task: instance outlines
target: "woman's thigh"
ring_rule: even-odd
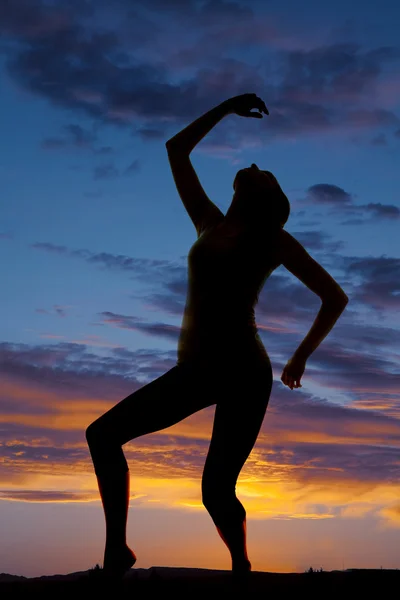
[[[134,438],[168,428],[196,412],[217,402],[217,397],[204,372],[188,365],[176,365],[158,378],[143,386],[122,400],[96,420],[93,424],[100,432],[111,437],[122,445]]]
[[[215,412],[212,436],[202,478],[206,482],[229,482],[233,486],[256,441],[263,422],[272,389],[273,379],[271,364],[267,361],[263,366],[256,368],[249,367],[241,371],[232,372],[230,378],[225,378],[225,388],[220,390]]]

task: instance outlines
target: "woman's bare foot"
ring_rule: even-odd
[[[232,573],[235,574],[240,575],[245,574],[251,572],[251,564],[249,560],[243,559],[244,560],[236,561],[232,561]]]
[[[104,555],[103,573],[108,576],[118,578],[122,578],[127,571],[136,563],[136,556],[132,550],[126,545],[120,547],[106,547]]]
[[[251,573],[251,565],[250,561],[246,560],[242,560],[240,561],[232,561],[232,581],[233,587],[235,594],[240,593],[244,594],[249,591],[250,587]]]

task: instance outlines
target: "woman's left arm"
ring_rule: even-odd
[[[166,142],[166,146],[168,150],[176,150],[180,152],[189,155],[193,149],[218,122],[224,117],[233,112],[231,105],[228,101],[224,101],[198,118]]]

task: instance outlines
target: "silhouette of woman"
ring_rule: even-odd
[[[216,404],[212,436],[202,478],[202,500],[231,556],[233,574],[241,576],[251,571],[246,545],[246,512],[235,492],[237,478],[255,443],[263,421],[272,388],[273,374],[269,357],[260,339],[254,318],[254,308],[263,283],[281,263],[322,299],[322,306],[310,331],[283,370],[281,381],[291,389],[299,387],[307,359],[329,332],[345,307],[348,298],[337,283],[283,227],[289,216],[290,204],[272,173],[260,170],[255,164],[238,171],[233,182],[234,196],[230,207],[225,216],[205,194],[189,158],[190,153],[198,142],[226,115],[260,118],[269,113],[263,101],[251,92],[228,99],[193,122],[165,144],[176,187],[186,209],[196,228],[198,237],[188,254],[188,291],[178,348],[178,363],[164,374],[131,394],[88,426],[86,436],[93,462],[105,514],[106,538],[103,569],[105,574],[120,577],[136,562],[136,556],[126,543],[126,527],[129,497],[129,471],[122,446],[134,438],[170,427],[201,409]]]

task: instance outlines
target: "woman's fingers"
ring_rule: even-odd
[[[265,114],[269,115],[269,112],[264,102],[260,98],[260,106],[261,106],[260,110],[264,112]]]
[[[269,112],[263,100],[258,96],[254,93],[247,93],[249,94],[244,94],[231,98],[230,101],[233,111],[240,116],[247,117],[251,117],[260,119],[264,117],[262,113],[269,114]],[[251,112],[255,108],[260,112]]]
[[[254,99],[255,106],[259,111],[259,113],[255,113],[249,112],[248,114],[256,118],[263,118],[262,112],[263,112],[268,115],[270,113],[269,112],[263,100],[255,94],[252,94],[252,95]]]
[[[259,112],[263,112],[268,115],[269,113],[269,112],[265,104],[265,103],[260,97],[256,96],[257,102],[257,108],[261,111]]]
[[[259,118],[263,118],[263,116],[261,113],[257,112],[251,112],[250,110],[246,113],[241,113],[241,116],[250,117]]]
[[[294,377],[287,374],[287,373],[283,372],[281,378],[282,383],[290,388],[290,389],[302,387],[302,386],[299,379],[295,379]]]

